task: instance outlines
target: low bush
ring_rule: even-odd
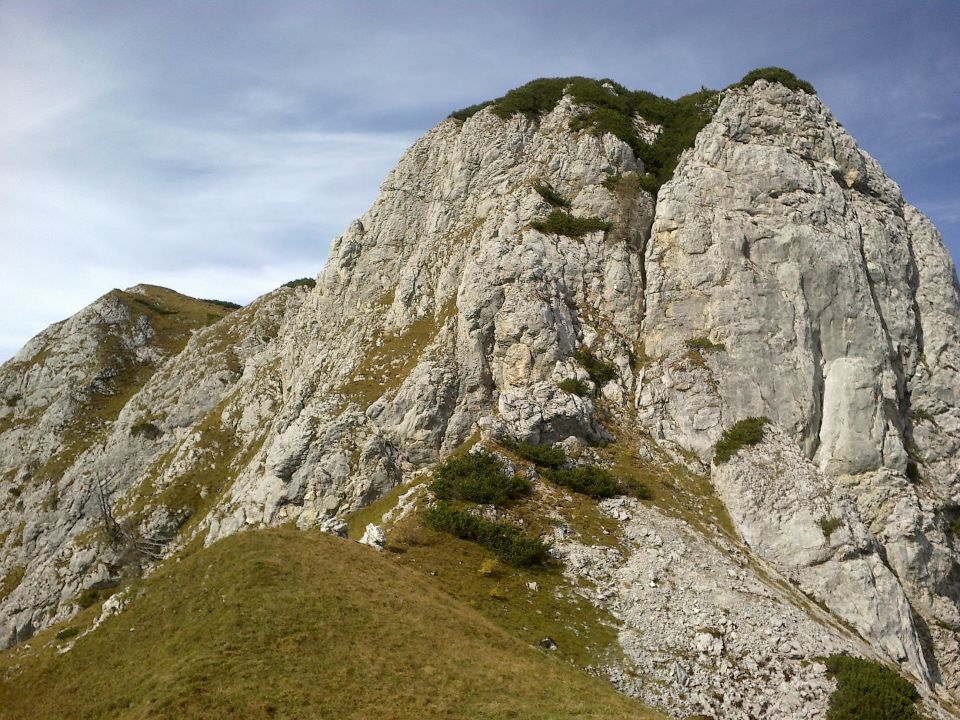
[[[553,210],[546,219],[535,221],[530,224],[532,228],[546,234],[553,234],[562,235],[574,238],[580,238],[589,233],[600,231],[609,231],[611,224],[596,217],[577,217],[561,210]]]
[[[696,136],[711,118],[715,108],[717,92],[706,88],[673,101],[644,91],[631,91],[609,79],[598,80],[582,77],[540,78],[510,91],[503,97],[456,111],[450,116],[464,121],[484,107],[490,107],[497,116],[507,120],[518,112],[534,122],[554,108],[567,91],[575,103],[585,109],[571,121],[571,130],[588,131],[598,135],[611,133],[630,146],[637,158],[641,160],[650,176],[645,188],[654,194],[663,182],[671,178],[681,152],[693,145]],[[662,127],[658,135],[652,142],[645,141],[640,135],[634,121],[637,116]]]
[[[652,500],[653,494],[649,487],[639,480],[629,477],[621,478],[622,492],[638,499],[643,500]]]
[[[459,538],[480,544],[493,552],[499,561],[514,566],[526,566],[544,563],[548,557],[549,546],[538,538],[530,537],[515,527],[507,524],[489,521],[463,510],[456,509],[446,504],[442,503],[422,513],[422,521],[427,527],[436,531],[449,533]]]
[[[557,484],[568,488],[576,492],[597,498],[608,498],[622,493],[621,485],[617,478],[605,470],[593,465],[581,465],[573,467],[548,470],[545,474],[552,481]]]
[[[162,431],[158,426],[151,422],[141,422],[132,426],[130,430],[130,436],[135,438],[138,437],[144,437],[150,440],[154,440],[158,438],[162,435]]]
[[[828,541],[832,534],[832,533],[843,525],[842,521],[840,519],[833,517],[823,517],[818,522],[824,536]]]
[[[724,344],[714,343],[704,336],[687,339],[685,342],[686,347],[691,350],[710,351],[721,351],[725,350]]]
[[[748,73],[737,83],[730,87],[748,87],[759,80],[765,80],[779,83],[794,91],[801,90],[810,94],[816,94],[814,87],[809,82],[799,79],[791,72],[783,68],[777,67],[766,67],[756,69]]]
[[[68,627],[56,633],[55,638],[60,641],[70,640],[80,634],[80,629],[76,627]]]
[[[283,286],[292,288],[301,287],[305,287],[314,288],[316,285],[316,280],[313,278],[305,277],[286,282]]]
[[[429,487],[434,496],[441,500],[452,500],[501,505],[522,495],[528,494],[532,488],[531,483],[526,479],[505,473],[502,465],[498,459],[485,449],[458,457],[449,459],[436,468],[433,481]]]
[[[462,121],[465,121],[481,110],[491,105],[494,101],[486,101],[452,112],[449,117]]]
[[[564,467],[568,459],[563,449],[554,445],[533,445],[528,443],[508,440],[503,443],[505,447],[524,459],[532,462],[541,467],[554,468]]]
[[[533,186],[536,192],[545,200],[555,207],[570,208],[571,202],[558,193],[553,187],[548,184],[541,181],[536,181]]]
[[[589,393],[589,389],[586,384],[577,379],[571,378],[567,378],[560,381],[557,386],[562,391],[580,396],[585,396]]]
[[[587,372],[593,382],[600,386],[616,378],[617,374],[615,366],[610,363],[600,360],[588,349],[584,348],[573,353],[571,355]]]
[[[889,668],[880,663],[846,655],[833,655],[824,660],[829,672],[836,679],[837,687],[830,697],[826,718],[830,720],[920,720],[915,705],[920,695],[914,685]]]
[[[234,302],[221,300],[211,299],[202,299],[201,302],[214,305],[225,308],[225,309],[234,310],[238,309],[243,306]]]
[[[714,462],[719,465],[730,460],[742,447],[759,443],[764,438],[764,427],[770,420],[765,417],[752,417],[737,422],[725,431],[715,446]]]

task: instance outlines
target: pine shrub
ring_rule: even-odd
[[[449,459],[436,468],[433,481],[429,487],[434,496],[441,500],[474,502],[486,504],[502,505],[531,491],[532,487],[530,482],[523,478],[505,473],[501,462],[492,454],[485,450],[469,453],[463,456]]]
[[[728,462],[742,447],[759,443],[764,438],[764,427],[770,420],[765,417],[752,417],[737,422],[725,431],[715,446],[714,462],[719,465]]]
[[[915,705],[920,696],[914,685],[889,668],[879,663],[846,655],[834,655],[827,658],[825,662],[829,672],[837,680],[837,688],[831,696],[826,716],[827,720],[920,720]]]
[[[492,551],[499,561],[514,566],[526,566],[544,563],[548,557],[549,546],[538,538],[530,537],[512,525],[489,521],[463,510],[442,503],[425,511],[422,515],[422,521],[429,528],[439,532],[445,532],[462,539],[477,543]]]

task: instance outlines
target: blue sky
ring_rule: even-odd
[[[412,141],[456,108],[496,96],[537,76],[577,75],[612,78],[630,87],[675,97],[702,87],[724,87],[757,66],[782,65],[813,84],[838,118],[901,186],[907,199],[933,218],[956,259],[960,250],[960,1],[780,2],[506,1],[200,2],[0,0],[0,361],[48,324],[66,317],[112,288],[150,281],[193,295],[245,302],[291,278],[317,274],[325,261],[331,240],[370,205],[384,176]]]

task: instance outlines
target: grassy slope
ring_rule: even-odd
[[[342,718],[639,718],[658,717],[603,684],[514,638],[474,610],[433,586],[427,578],[365,547],[318,533],[281,530],[242,533],[167,565],[144,583],[145,591],[121,616],[109,619],[98,631],[79,639],[71,652],[58,656],[52,629],[32,640],[32,647],[0,653],[0,707],[4,718]]]

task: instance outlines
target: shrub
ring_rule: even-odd
[[[779,83],[794,91],[803,91],[810,94],[816,94],[814,87],[808,82],[798,78],[791,72],[783,68],[777,67],[767,67],[756,69],[748,73],[737,83],[730,87],[749,87],[760,79]]]
[[[653,493],[647,485],[635,478],[621,478],[622,489],[625,493],[641,500],[651,500],[653,497]]]
[[[536,181],[533,186],[537,193],[550,204],[559,207],[570,208],[571,202],[558,193],[553,187],[548,184],[541,181]]]
[[[692,146],[698,133],[712,117],[717,92],[703,88],[698,92],[673,100],[642,91],[631,91],[608,79],[598,80],[582,77],[538,79],[510,91],[503,97],[454,112],[450,116],[463,121],[488,105],[501,119],[507,119],[519,112],[533,122],[553,109],[567,91],[576,103],[586,109],[570,123],[574,131],[588,131],[598,135],[611,133],[630,146],[636,157],[641,160],[650,176],[646,189],[653,193],[671,177],[681,152]],[[636,115],[661,126],[661,132],[651,144],[641,138],[634,123]]]
[[[10,396],[5,399],[5,404],[9,407],[13,407],[17,405],[22,398],[22,394],[15,394]]]
[[[602,385],[616,378],[617,374],[615,366],[599,359],[588,349],[585,348],[570,354],[588,373],[592,381],[598,385]]]
[[[764,427],[770,420],[765,417],[752,417],[737,422],[725,431],[715,446],[714,462],[719,465],[730,460],[742,447],[759,443],[764,438]]]
[[[828,541],[832,534],[832,533],[843,525],[842,521],[840,519],[833,517],[823,517],[818,522],[823,534]]]
[[[283,286],[292,288],[301,287],[306,287],[313,288],[316,286],[316,282],[314,278],[305,277],[286,282]]]
[[[586,396],[589,392],[587,385],[577,379],[572,378],[568,378],[558,382],[558,388],[562,391],[580,396]]]
[[[500,561],[515,566],[525,566],[544,563],[547,559],[549,546],[538,538],[530,537],[511,525],[489,521],[463,510],[459,510],[442,503],[422,513],[422,522],[431,529],[451,534],[459,538],[477,543],[491,550]]]
[[[920,472],[918,463],[912,459],[908,459],[906,465],[905,473],[908,479],[912,482],[918,482],[920,478]]]
[[[484,450],[445,460],[434,472],[434,479],[429,488],[439,500],[455,500],[498,505],[504,504],[510,500],[530,492],[532,488],[531,483],[523,478],[505,473],[499,460],[489,452]]]
[[[553,210],[546,219],[534,221],[530,224],[532,228],[546,234],[556,234],[576,238],[581,238],[586,234],[599,231],[609,231],[611,224],[596,217],[577,217],[561,210]]]
[[[231,310],[238,309],[242,307],[240,304],[234,302],[221,300],[211,299],[202,299],[201,302],[214,305],[225,308]]]
[[[162,435],[162,431],[156,424],[149,422],[141,422],[132,426],[130,430],[130,436],[135,438],[143,436],[150,440],[154,440],[158,438]]]
[[[481,110],[491,105],[494,101],[486,101],[453,112],[448,116],[461,121],[465,121]]]
[[[920,720],[914,703],[920,698],[914,685],[887,667],[876,662],[845,655],[833,655],[824,660],[829,672],[837,680],[837,688],[830,697],[826,720]]]
[[[68,627],[56,633],[55,638],[58,640],[63,641],[71,639],[75,637],[80,634],[80,629],[76,627]]]
[[[959,517],[952,521],[949,528],[951,533],[955,535],[960,536],[960,517]]]
[[[619,481],[612,474],[594,465],[581,465],[570,468],[553,469],[546,472],[547,477],[552,481],[576,492],[598,498],[606,498],[614,496],[622,492]]]
[[[691,350],[710,351],[721,351],[725,350],[725,346],[722,344],[714,343],[706,337],[697,337],[688,339],[685,342],[686,347]]]
[[[85,609],[103,601],[105,598],[104,592],[100,590],[90,588],[82,591],[74,600],[81,609]]]
[[[560,468],[566,464],[567,458],[563,448],[552,445],[533,445],[528,443],[511,440],[506,440],[503,445],[521,457],[532,462],[541,467],[554,468]]]
[[[564,89],[568,82],[569,78],[541,78],[532,81],[522,86],[509,91],[506,95],[492,103],[493,112],[502,119],[508,119],[519,112],[532,121],[536,121],[539,117],[553,109],[563,96]]]

